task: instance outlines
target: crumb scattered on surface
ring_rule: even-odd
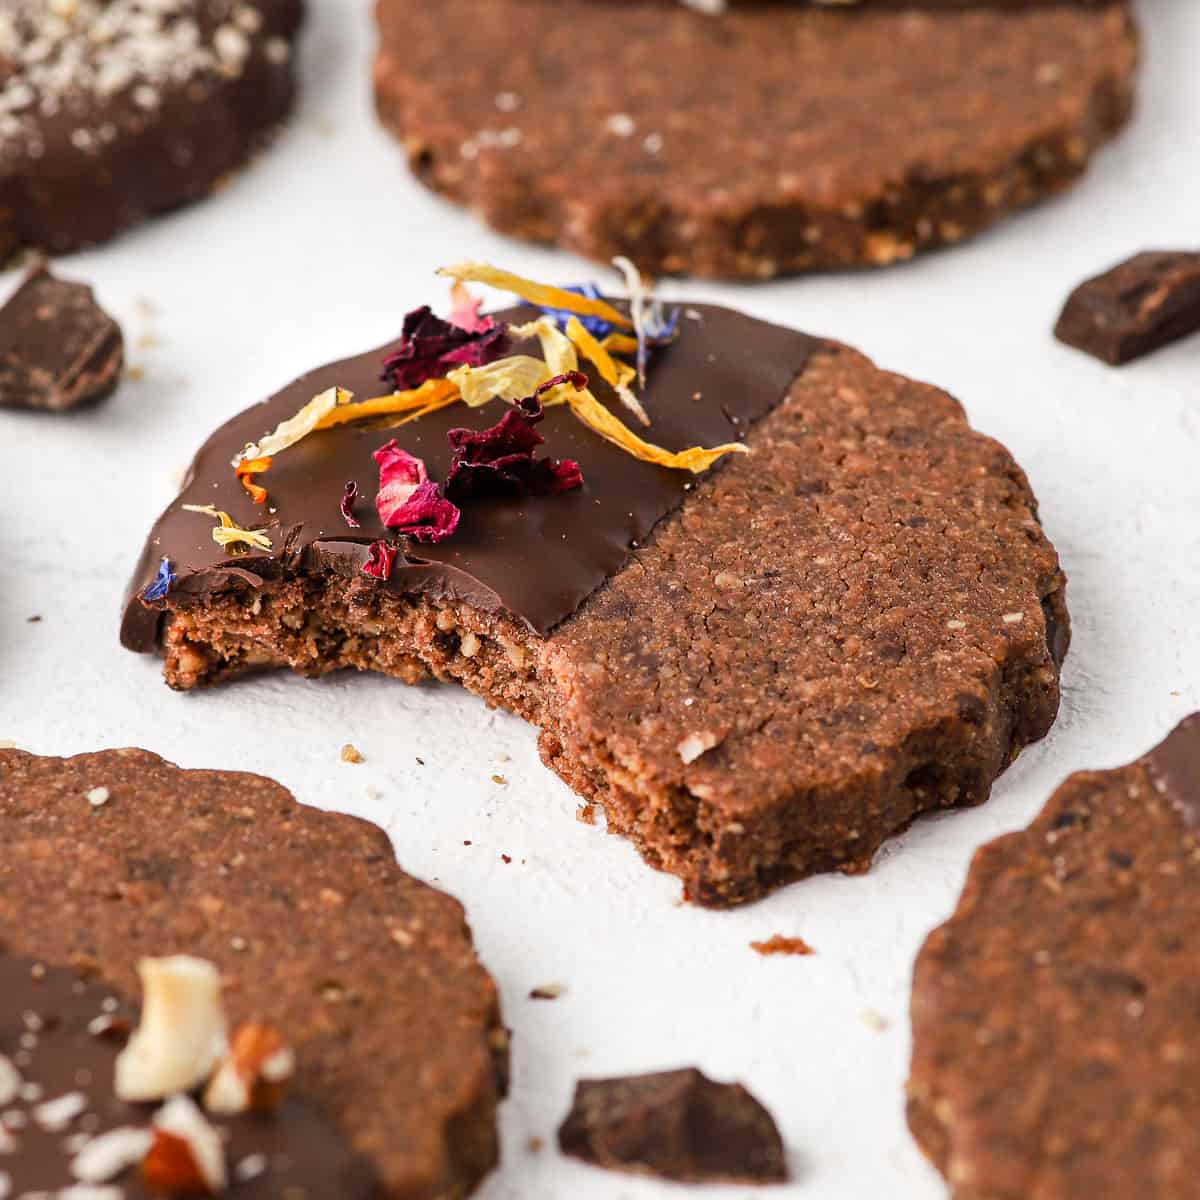
[[[418,765],[425,766],[425,761],[421,757],[417,756],[415,760]]]
[[[506,786],[508,781],[505,776],[498,774],[493,774],[491,777],[492,782],[501,786]]]
[[[40,615],[33,615],[27,618],[27,623],[40,623],[44,618]]]
[[[750,946],[759,954],[764,956],[785,955],[806,956],[814,953],[813,948],[801,938],[776,934],[764,941],[751,941]]]
[[[567,991],[566,986],[558,983],[551,983],[534,987],[529,994],[529,999],[542,1000],[554,1000],[562,996]]]
[[[146,375],[145,367],[138,365],[132,365],[126,368],[125,374],[127,379],[132,381],[139,382],[144,380]]]
[[[527,1151],[532,1154],[540,1153],[544,1146],[544,1140],[540,1137],[536,1136],[532,1136],[527,1139],[526,1146]]]
[[[581,805],[577,808],[575,814],[578,822],[593,826],[596,822],[596,809],[594,803],[586,803]]]
[[[358,764],[364,761],[362,754],[353,744],[347,743],[341,748],[340,757],[343,762]]]
[[[512,860],[511,856],[502,853],[500,857],[505,864],[511,864]]]
[[[495,754],[495,760],[502,763],[506,763],[511,761],[511,755],[505,752],[501,751]]]
[[[377,801],[382,799],[382,793],[378,788],[373,785],[368,785],[366,788],[366,794],[368,799],[372,801]]]
[[[888,1029],[889,1023],[886,1017],[885,1017],[876,1010],[868,1008],[862,1011],[860,1018],[862,1022],[869,1029],[875,1032],[882,1032]]]

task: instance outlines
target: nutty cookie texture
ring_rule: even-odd
[[[1200,1089],[1194,1062],[1200,1040],[1200,963],[1193,947],[1200,918],[1200,714],[1186,719],[1161,745],[1127,767],[1074,774],[1055,793],[1029,829],[994,841],[978,851],[952,920],[931,934],[916,963],[912,1003],[914,1048],[909,1089],[909,1122],[919,1143],[947,1178],[956,1200],[1122,1200],[1133,1195],[1158,1200],[1193,1194],[1200,1169]]]
[[[217,431],[195,459],[183,494],[154,527],[133,580],[121,638],[131,650],[163,652],[167,682],[180,690],[282,665],[313,676],[345,667],[458,682],[537,725],[542,759],[586,800],[603,806],[609,830],[629,837],[650,864],[682,878],[688,898],[708,906],[737,903],[819,870],[865,871],[881,843],[926,811],[980,803],[1017,751],[1049,730],[1059,704],[1058,669],[1070,639],[1063,576],[1024,475],[1004,447],[970,429],[959,403],[935,388],[882,371],[856,351],[711,306],[691,307],[676,342],[657,352],[641,401],[652,422],[645,432],[668,447],[743,438],[747,448],[698,478],[633,459],[577,422],[565,405],[545,410],[545,447],[581,469],[583,486],[560,495],[487,500],[465,506],[459,531],[438,544],[396,542],[390,577],[377,576],[367,549],[388,533],[368,503],[355,507],[353,530],[339,509],[345,483],[379,476],[371,453],[392,435],[444,478],[446,426],[494,421],[458,405],[386,431],[341,425],[310,435],[261,476],[267,503],[253,506],[229,465],[247,443],[335,384],[370,397],[388,348],[319,369]],[[227,532],[188,505],[214,505],[269,541],[234,556],[212,542]],[[616,409],[616,398],[596,381],[596,395]]]
[[[648,272],[750,278],[857,265],[886,265],[975,234],[1009,212],[1068,186],[1130,115],[1138,47],[1126,3],[925,11],[864,8],[850,12],[771,4],[737,5],[715,17],[663,2],[597,3],[592,0],[510,0],[482,5],[469,1],[379,0],[381,42],[375,69],[376,102],[382,121],[401,139],[416,176],[502,232],[561,246],[601,262],[623,253]]]
[[[293,1093],[326,1114],[358,1153],[372,1160],[388,1196],[441,1198],[464,1196],[497,1161],[496,1107],[506,1070],[507,1046],[494,984],[477,961],[459,903],[399,871],[386,836],[363,821],[302,807],[278,783],[245,773],[182,770],[143,750],[115,750],[60,760],[0,749],[0,828],[6,850],[0,863],[0,948],[57,968],[74,968],[130,999],[140,994],[134,969],[140,958],[174,952],[197,955],[217,965],[226,980],[226,1004],[233,1023],[265,1019],[287,1033],[299,1063]]]
[[[60,253],[103,241],[152,214],[168,210],[204,195],[244,161],[287,114],[293,98],[292,43],[301,22],[302,0],[8,0],[0,10],[0,259],[25,245]]]

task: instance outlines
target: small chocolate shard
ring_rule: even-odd
[[[771,1114],[741,1085],[716,1083],[694,1068],[645,1075],[578,1082],[572,1108],[559,1130],[558,1139],[563,1153],[604,1168],[649,1174],[668,1180],[689,1183],[720,1182],[755,1184],[787,1182],[788,1174],[782,1140]]]
[[[1156,789],[1170,800],[1180,813],[1187,828],[1193,831],[1200,829],[1200,712],[1184,719],[1163,742],[1149,752],[1145,759],[1147,770]]]
[[[1084,281],[1069,297],[1055,328],[1056,338],[1111,365],[1122,365],[1200,330],[1200,251],[1148,251],[1136,255],[1104,273]]]
[[[124,359],[123,337],[119,325],[97,305],[91,287],[55,278],[44,264],[37,265],[27,275],[7,304],[0,308],[0,406],[62,411],[97,401],[109,395],[117,385]]]

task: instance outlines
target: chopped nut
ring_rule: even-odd
[[[180,1095],[170,1100],[155,1116],[153,1124],[153,1142],[142,1163],[142,1174],[148,1187],[169,1197],[193,1195],[216,1195],[225,1190],[227,1182],[224,1147],[219,1132],[209,1124],[193,1101],[186,1096]]]
[[[701,731],[690,734],[681,740],[677,747],[677,752],[682,762],[686,765],[695,761],[708,751],[715,747],[722,740],[720,736],[710,731]]]
[[[558,998],[564,994],[567,990],[565,985],[554,983],[534,987],[529,994],[529,999],[548,1000],[553,1000]]]
[[[16,1067],[9,1058],[0,1055],[0,1109],[10,1104],[17,1098],[22,1082],[21,1076]]]
[[[89,1140],[72,1160],[70,1167],[73,1177],[85,1184],[102,1184],[114,1179],[131,1167],[143,1160],[155,1142],[151,1130],[132,1127],[119,1127]]]
[[[1024,612],[1011,612],[1003,615],[1002,618],[1003,623],[1008,625],[1017,624],[1023,621],[1024,617]]]
[[[348,743],[341,748],[340,755],[342,762],[357,764],[364,761],[362,753],[353,745]]]
[[[477,635],[472,632],[468,632],[461,640],[460,649],[463,656],[467,658],[472,658],[477,655],[481,646],[481,642]]]
[[[185,956],[143,960],[139,967],[144,996],[140,1025],[116,1060],[115,1089],[118,1098],[131,1102],[157,1100],[189,1091],[207,1078],[226,1051],[226,1025],[221,1003],[221,982],[217,969],[206,961]]]
[[[94,808],[98,808],[107,803],[110,798],[110,793],[108,787],[94,787],[86,793],[86,798],[89,804]]]
[[[295,1072],[295,1054],[277,1031],[265,1025],[248,1023],[240,1026],[233,1035],[228,1053],[211,1080],[204,1095],[204,1105],[211,1112],[222,1115],[232,1115],[251,1111],[273,1111],[282,1100],[283,1086]]]
[[[83,1093],[76,1091],[39,1104],[33,1111],[33,1118],[42,1129],[52,1133],[63,1132],[79,1116],[88,1108],[87,1100]]]

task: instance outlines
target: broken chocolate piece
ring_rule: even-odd
[[[62,411],[100,400],[115,390],[123,363],[123,336],[117,323],[97,305],[91,287],[55,278],[44,264],[37,265],[27,275],[9,301],[0,310],[0,406]]]
[[[564,1153],[601,1167],[645,1173],[680,1182],[727,1182],[749,1184],[787,1182],[788,1176],[783,1143],[772,1116],[742,1085],[713,1082],[694,1068],[645,1075],[578,1082],[572,1109],[559,1130],[559,1145]]]
[[[1069,297],[1055,328],[1056,338],[1113,366],[1127,363],[1200,330],[1200,251],[1148,251],[1136,255],[1104,273],[1084,281]]]

